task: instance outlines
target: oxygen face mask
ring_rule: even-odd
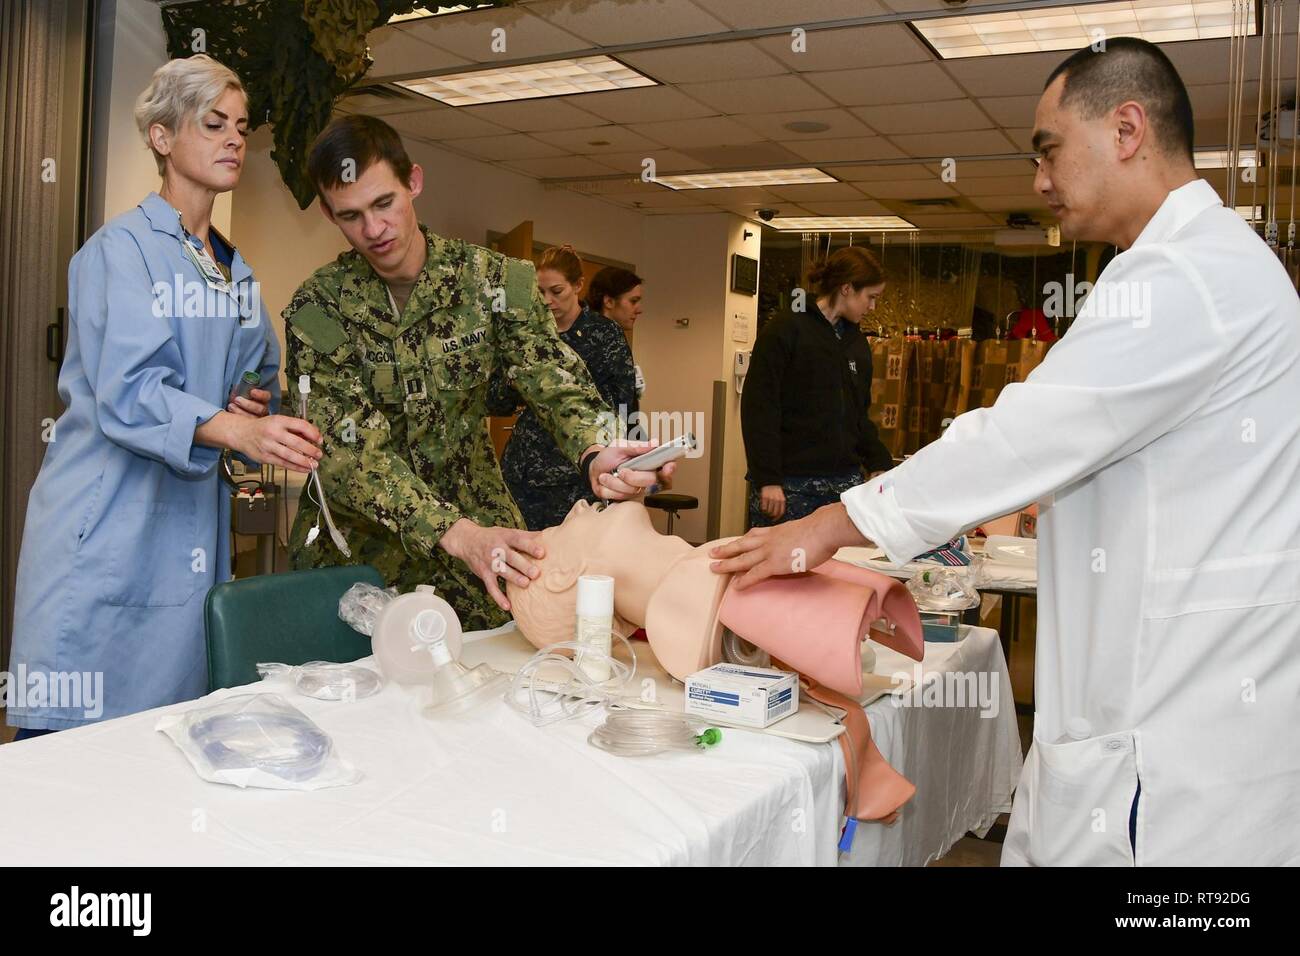
[[[484,663],[469,669],[454,658],[446,640],[448,628],[447,620],[435,610],[427,609],[417,614],[410,627],[411,638],[415,641],[411,649],[427,651],[436,666],[429,683],[431,703],[422,711],[425,717],[438,717],[462,712],[484,701],[494,694],[502,695],[509,680],[505,675]]]

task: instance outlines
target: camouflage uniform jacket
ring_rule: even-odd
[[[422,228],[429,248],[426,264],[399,318],[395,316],[386,287],[361,254],[350,250],[314,273],[296,292],[284,313],[287,343],[286,372],[296,415],[299,375],[311,375],[308,416],[322,433],[324,457],[318,469],[331,512],[353,554],[349,560],[335,547],[324,528],[310,545],[305,540],[320,511],[304,492],[289,542],[295,568],[368,563],[402,591],[429,582],[455,607],[466,630],[500,625],[510,617],[495,606],[470,568],[437,547],[438,539],[462,516],[484,525],[523,527],[521,516],[505,487],[485,421],[489,380],[495,368],[508,368],[508,378],[573,463],[598,439],[608,415],[583,363],[557,336],[554,323],[537,289],[534,266],[459,240],[441,238]]]

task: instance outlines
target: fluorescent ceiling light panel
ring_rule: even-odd
[[[607,56],[599,55],[584,58],[556,60],[520,66],[483,69],[444,75],[396,81],[398,85],[451,106],[462,106],[658,85],[656,81]]]
[[[1155,43],[1231,36],[1234,0],[1125,0],[1100,4],[960,16],[912,22],[911,26],[945,59],[1081,49],[1097,42],[1099,29],[1105,37],[1132,36]],[[1248,17],[1249,31],[1255,33],[1255,5],[1250,3]]]
[[[1229,160],[1228,150],[1195,150],[1195,167],[1199,169],[1220,169],[1227,168]],[[1256,154],[1254,148],[1242,148],[1238,158],[1238,167],[1240,168],[1256,166]]]
[[[767,224],[781,231],[820,231],[824,232],[847,231],[885,231],[916,230],[916,226],[898,216],[863,216],[861,217],[777,217]]]
[[[681,174],[654,177],[654,182],[676,190],[692,189],[782,185],[838,182],[835,178],[814,167],[798,168]]]
[[[395,14],[386,21],[390,24],[405,21],[470,11],[475,9],[490,8],[493,4],[480,3],[463,4],[447,4],[430,7],[424,6],[414,8],[411,12],[403,14]]]

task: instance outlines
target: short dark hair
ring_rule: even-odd
[[[588,293],[588,307],[595,312],[603,312],[605,296],[615,300],[643,283],[642,278],[629,270],[618,267],[610,266],[601,269],[592,279]]]
[[[345,161],[352,160],[354,165],[350,172],[357,178],[377,161],[387,162],[402,184],[409,184],[412,164],[399,135],[390,125],[377,117],[354,114],[339,117],[330,122],[317,136],[311,146],[307,161],[307,174],[323,201],[325,189],[334,188],[344,183]]]
[[[1054,70],[1044,87],[1050,87],[1058,76],[1066,76],[1060,102],[1062,106],[1075,105],[1086,119],[1095,119],[1130,100],[1143,104],[1157,135],[1158,144],[1164,152],[1194,161],[1194,118],[1187,90],[1176,69],[1163,51],[1148,41],[1130,37],[1116,37],[1074,53]]]

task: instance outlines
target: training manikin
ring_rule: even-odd
[[[561,524],[541,532],[547,556],[538,562],[540,574],[526,589],[507,585],[518,628],[538,648],[573,639],[578,577],[591,573],[614,577],[615,629],[624,636],[643,625],[657,661],[677,680],[723,660],[723,627],[765,651],[784,666],[799,671],[812,698],[846,711],[846,733],[840,737],[846,757],[850,817],[891,821],[895,812],[912,794],[915,788],[887,764],[870,739],[869,724],[856,699],[862,688],[861,643],[873,621],[884,616],[892,626],[889,630],[871,628],[872,638],[918,661],[923,655],[920,621],[913,601],[902,584],[886,576],[833,560],[809,573],[771,579],[743,591],[729,590],[730,577],[711,572],[709,550],[721,540],[694,547],[679,537],[658,534],[643,504],[631,501],[602,508],[580,500]]]

